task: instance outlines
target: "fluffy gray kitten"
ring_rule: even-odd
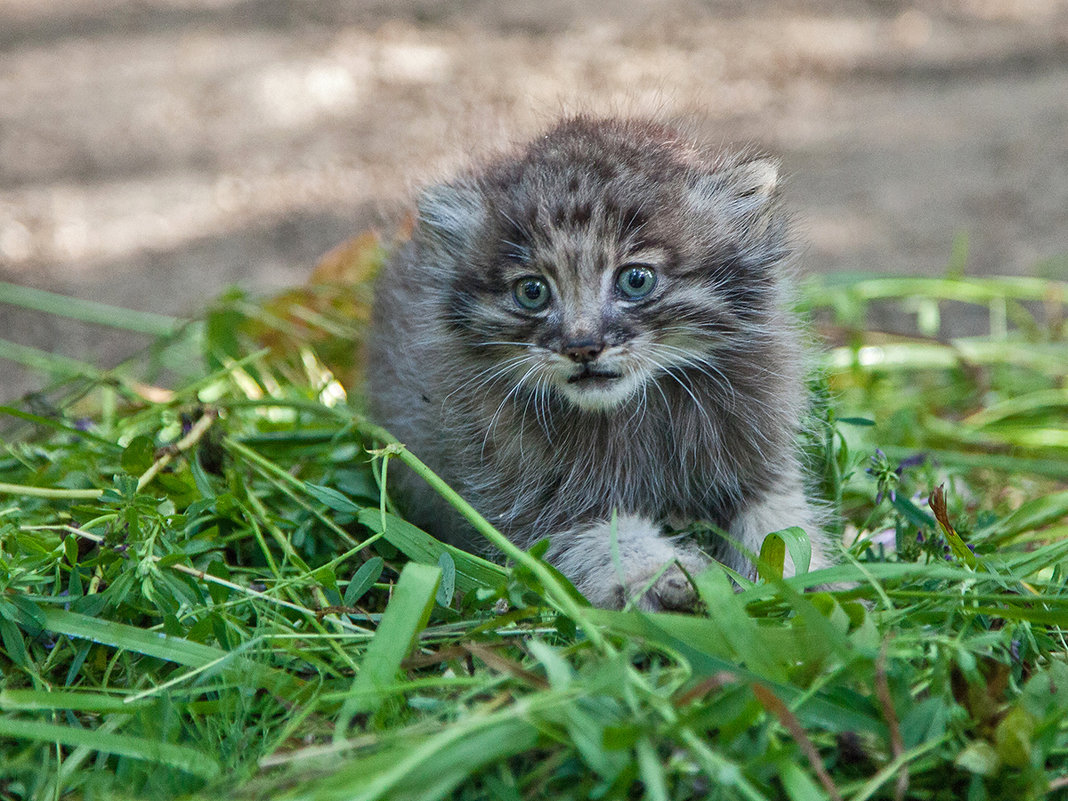
[[[814,507],[806,500],[795,442],[804,406],[803,359],[795,320],[784,307],[783,266],[792,254],[786,219],[777,202],[777,164],[767,159],[707,152],[656,123],[580,117],[566,120],[516,154],[500,158],[423,193],[413,235],[385,268],[377,283],[369,366],[370,396],[375,417],[519,547],[550,537],[548,557],[595,605],[617,607],[640,593],[666,568],[638,603],[647,609],[687,607],[695,597],[678,564],[694,575],[713,557],[750,576],[754,567],[724,539],[706,555],[694,543],[664,535],[665,529],[707,520],[754,553],[767,533],[795,525],[805,527],[812,541],[814,567],[829,561]],[[398,481],[409,519],[443,539],[477,548],[471,528],[424,483],[406,470]]]

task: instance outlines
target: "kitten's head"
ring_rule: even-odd
[[[584,411],[611,410],[639,395],[655,380],[727,382],[720,354],[744,350],[774,329],[779,312],[778,267],[788,253],[785,221],[776,203],[777,167],[773,161],[734,155],[711,156],[680,140],[674,132],[651,124],[579,118],[565,122],[528,146],[519,158],[504,159],[457,182],[432,188],[422,197],[416,238],[438,275],[446,324],[480,365],[486,382],[504,382],[520,398],[531,393],[552,393]]]

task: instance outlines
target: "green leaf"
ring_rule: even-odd
[[[804,529],[795,526],[770,534],[769,537],[780,539],[785,545],[794,569],[794,575],[800,575],[808,572],[811,565],[812,546],[808,534]]]
[[[1031,747],[1036,725],[1035,718],[1020,706],[1016,706],[999,722],[995,730],[994,738],[997,754],[1003,764],[1020,769],[1028,767],[1031,763]]]
[[[200,463],[199,450],[193,459],[189,460],[190,469],[193,477],[195,485],[202,499],[211,500],[215,498],[215,493],[212,486],[210,478]]]
[[[23,595],[15,594],[8,597],[17,611],[16,622],[32,636],[39,634],[45,625],[45,616],[43,611],[37,603]]]
[[[205,351],[211,369],[216,370],[225,368],[228,361],[237,361],[243,356],[238,334],[245,319],[244,315],[232,308],[231,304],[242,299],[244,295],[238,290],[231,290],[228,294],[220,299],[207,315],[205,323],[205,335],[204,339]]]
[[[790,762],[781,763],[780,772],[780,778],[787,795],[790,801],[824,801],[828,796],[796,763]]]
[[[344,606],[353,607],[379,579],[384,567],[384,560],[380,557],[376,556],[367,560],[357,571],[347,585],[343,598]]]
[[[936,696],[915,702],[906,708],[900,722],[900,728],[905,747],[911,749],[925,742],[937,741],[945,734],[950,708],[941,697]]]
[[[220,604],[225,602],[229,597],[231,593],[231,589],[215,582],[208,582],[207,587],[210,597],[215,604]],[[222,559],[214,558],[207,567],[205,572],[209,575],[218,578],[229,580],[230,576],[230,572],[228,567]]]
[[[575,678],[574,671],[568,662],[558,651],[548,644],[538,639],[532,639],[527,645],[528,649],[544,668],[550,683],[555,690],[565,690],[571,685]]]
[[[75,567],[78,563],[78,543],[76,538],[72,536],[67,536],[63,543],[64,553],[70,566]]]
[[[726,653],[739,660],[760,675],[778,681],[784,680],[786,676],[786,660],[776,659],[775,649],[769,647],[757,624],[748,614],[724,570],[714,563],[694,579],[700,596],[707,606],[708,624],[716,630],[715,638],[727,648]]]
[[[1041,721],[1059,722],[1068,716],[1068,665],[1058,660],[1050,660],[1049,666],[1031,676],[1024,687],[1020,703],[1033,717]]]
[[[337,588],[337,580],[336,575],[331,567],[327,566],[323,566],[313,571],[311,574],[312,579],[323,588],[333,590]]]
[[[31,662],[25,644],[22,632],[12,620],[5,617],[0,619],[0,639],[9,658],[13,662],[25,670],[32,670]]]
[[[334,774],[309,786],[304,786],[286,797],[287,801],[377,801],[382,798],[391,801],[436,801],[453,797],[453,791],[466,779],[488,765],[502,762],[515,755],[530,751],[538,743],[538,731],[532,723],[511,711],[499,714],[462,719],[428,737],[416,739],[409,738],[365,756],[344,761]]]
[[[155,446],[153,439],[146,435],[138,435],[125,448],[121,456],[120,463],[126,473],[136,476],[140,475],[149,469],[154,462]]]
[[[442,572],[441,581],[436,596],[437,603],[443,607],[447,607],[451,604],[455,589],[456,577],[456,565],[450,554],[446,551],[439,556],[438,565]]]
[[[918,507],[910,500],[904,497],[899,493],[891,502],[894,508],[898,510],[907,521],[919,528],[933,528],[936,524],[934,517]]]
[[[984,776],[992,776],[996,774],[1000,766],[1000,760],[994,746],[984,740],[975,740],[967,745],[959,754],[954,761],[955,765],[972,773]]]
[[[305,488],[308,493],[332,510],[357,516],[363,509],[338,491],[326,486],[305,482]]]
[[[188,563],[188,557],[183,552],[178,551],[163,555],[156,563],[158,568],[165,568],[180,563]]]
[[[760,550],[758,567],[761,575],[765,580],[782,579],[784,575],[786,548],[783,538],[775,534],[770,534],[764,539]]]

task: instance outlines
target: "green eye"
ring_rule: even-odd
[[[645,265],[627,265],[620,271],[617,281],[617,286],[626,298],[636,300],[643,298],[650,294],[656,283],[656,274],[653,269]]]
[[[513,294],[516,301],[522,308],[532,311],[542,310],[549,302],[550,292],[548,284],[541,278],[534,276],[527,276],[519,279],[514,285]]]

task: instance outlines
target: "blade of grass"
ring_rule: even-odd
[[[986,468],[1014,474],[1021,473],[1030,473],[1056,479],[1068,479],[1068,460],[1032,458],[1008,454],[986,453],[972,453],[956,450],[913,448],[889,445],[882,448],[889,458],[899,461],[914,456],[919,452],[925,454],[934,461],[944,465],[971,468]]]
[[[639,771],[647,798],[651,801],[668,801],[669,796],[663,768],[654,746],[648,738],[642,738],[635,745],[635,751]]]
[[[1068,364],[1064,347],[1058,344],[1047,344],[979,341],[960,339],[946,345],[931,343],[892,343],[834,348],[824,359],[825,366],[832,371],[843,372],[859,369],[887,371],[942,370],[958,367],[963,364],[986,365],[1004,364],[1029,367],[1040,373],[1051,375],[1063,375]]]
[[[56,500],[90,500],[99,498],[103,493],[104,489],[70,489],[39,487],[6,483],[0,482],[0,495],[4,494],[20,496],[46,498]]]
[[[230,660],[240,665],[246,676],[258,685],[283,694],[293,691],[299,684],[298,679],[281,671],[263,666],[237,654],[155,631],[146,631],[129,625],[54,608],[44,608],[45,628],[52,632],[142,654],[189,667],[200,668],[214,663],[221,666]]]
[[[942,737],[922,743],[903,753],[888,763],[858,790],[848,801],[866,801],[874,796],[882,786],[888,783],[898,775],[902,768],[929,751],[939,746],[948,739],[949,735],[943,735]]]
[[[994,299],[1011,298],[1018,300],[1044,301],[1049,299],[1052,292],[1059,292],[1061,298],[1068,297],[1068,283],[1026,276],[998,276],[987,278],[968,277],[954,278],[899,276],[867,277],[851,273],[839,273],[820,277],[818,281],[805,282],[805,294],[810,303],[822,306],[831,304],[836,293],[847,293],[863,300],[889,299],[912,297],[936,298],[985,305]]]
[[[1052,410],[1061,411],[1068,409],[1068,390],[1059,388],[1035,391],[1008,398],[988,406],[968,416],[965,420],[971,425],[980,426],[990,425],[1009,418]]]
[[[715,785],[734,787],[741,796],[751,801],[769,801],[768,797],[759,791],[745,776],[737,765],[712,749],[688,728],[681,731],[682,738],[697,761],[706,772]]]
[[[1068,516],[1068,490],[1027,501],[1007,516],[976,531],[974,536],[998,543],[1003,542],[1021,534],[1055,523]]]
[[[0,406],[0,414],[13,417],[42,426],[65,432],[77,437],[92,441],[116,451],[121,451],[122,447],[116,443],[91,431],[80,429],[66,423],[62,420],[33,414],[8,406]]]
[[[352,693],[343,706],[338,727],[335,733],[335,740],[343,738],[347,732],[350,720],[357,714],[374,712],[389,696],[380,689],[393,683],[402,661],[411,651],[418,635],[424,628],[431,612],[441,575],[440,568],[411,562],[404,567],[375,635],[367,649],[352,687]]]
[[[159,314],[128,309],[43,290],[0,281],[0,302],[69,319],[98,324],[111,328],[146,334],[156,337],[166,337],[180,329],[187,321]]]
[[[101,381],[106,373],[94,366],[69,357],[12,342],[5,339],[0,339],[0,359],[14,362],[38,371],[66,378],[83,377]]]
[[[34,720],[24,720],[2,715],[0,719],[0,735],[15,738],[61,744],[70,747],[85,747],[95,751],[123,756],[169,766],[204,779],[213,779],[221,773],[220,765],[212,756],[192,747],[162,742],[152,739],[60,725]]]
[[[498,713],[454,722],[430,737],[400,739],[395,745],[368,757],[348,761],[332,775],[287,797],[291,801],[375,801],[379,799],[403,799],[407,801],[433,801],[450,797],[449,793],[467,777],[485,765],[531,749],[537,744],[538,730],[524,718],[530,705],[521,701],[513,707]]]
[[[128,713],[136,710],[139,705],[126,703],[125,697],[106,694],[101,692],[75,691],[48,691],[21,689],[6,689],[0,692],[0,710],[11,711],[22,711],[67,710],[103,713]]]

